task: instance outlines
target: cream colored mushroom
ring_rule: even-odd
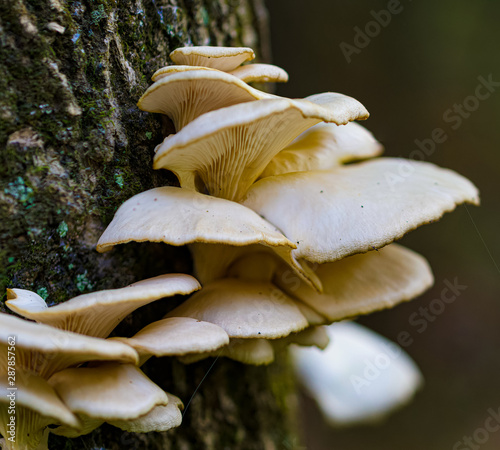
[[[87,367],[67,369],[53,375],[48,381],[69,409],[80,418],[81,422],[87,422],[84,432],[88,433],[104,422],[116,421],[120,424],[127,421],[134,421],[152,412],[155,407],[168,404],[169,400],[166,393],[144,375],[142,371],[133,365],[127,364],[106,363],[93,367]],[[74,437],[83,434],[83,430],[75,430],[70,427],[61,427],[51,432],[69,437]]]
[[[184,408],[182,401],[177,397],[171,394],[167,393],[168,399],[168,404],[156,406],[148,413],[136,419],[126,421],[122,420],[113,420],[108,422],[108,423],[125,431],[137,433],[146,433],[154,431],[159,432],[167,431],[173,428],[180,426],[182,422],[182,414],[181,412]]]
[[[410,401],[422,384],[423,377],[416,364],[400,347],[359,324],[348,322],[340,322],[325,328],[333,341],[324,352],[313,349],[292,348],[293,362],[298,374],[306,389],[317,403],[326,420],[330,425],[342,427],[371,422],[375,424],[394,410],[400,408]]]
[[[344,124],[353,120],[366,118],[368,114],[365,108],[356,100],[339,94],[327,93],[314,98],[321,105],[305,100],[273,99],[242,103],[210,112],[199,117],[188,125],[179,133],[167,137],[161,145],[157,147],[154,163],[154,169],[164,168],[172,171],[179,177],[182,188],[197,189],[197,177],[204,183],[205,188],[211,195],[235,201],[239,201],[262,172],[274,156],[305,130],[322,121]]]
[[[261,175],[261,178],[293,172],[301,172],[313,170],[326,170],[347,162],[374,157],[382,153],[383,147],[367,129],[355,122],[351,122],[343,126],[338,126],[334,124],[322,123],[315,125],[296,138],[294,142],[277,154],[271,161]]]
[[[179,131],[199,116],[210,111],[240,103],[253,101],[261,99],[275,98],[275,96],[253,88],[235,76],[215,70],[197,69],[199,70],[183,70],[175,72],[170,71],[169,75],[161,77],[143,94],[138,103],[138,107],[142,110],[166,115],[173,121],[176,131]]]
[[[145,241],[162,242],[177,246],[191,244],[195,255],[197,269],[202,269],[205,273],[197,271],[196,275],[204,282],[208,281],[219,275],[224,275],[228,265],[241,255],[240,250],[246,252],[253,243],[271,247],[284,260],[305,280],[309,280],[320,290],[317,278],[307,265],[303,265],[293,257],[291,251],[297,246],[290,241],[272,225],[247,208],[234,202],[209,196],[185,189],[173,187],[162,187],[143,192],[126,201],[118,210],[114,218],[99,240],[97,250],[101,252],[108,251],[116,245],[134,241],[141,242]],[[201,261],[210,257],[211,263],[206,265]],[[203,245],[201,244],[224,244],[222,245]]]
[[[186,317],[172,317],[151,323],[141,330],[131,338],[124,338],[120,337],[111,339],[120,341],[134,348],[138,353],[141,359],[140,366],[151,356],[163,357],[161,356],[181,356],[194,353],[201,353],[214,351],[228,344],[229,338],[226,332],[220,327],[212,323],[205,322]]]
[[[43,299],[35,293],[21,289],[8,289],[6,305],[15,312],[29,319],[50,325],[54,327],[90,336],[105,338],[129,314],[136,309],[149,303],[165,297],[189,294],[201,287],[197,280],[188,275],[180,274],[167,274],[138,282],[124,288],[99,291],[79,296],[49,308]]]
[[[288,75],[286,71],[278,66],[267,64],[246,64],[248,65],[241,66],[229,72],[231,74],[239,78],[243,81],[248,83],[253,82],[261,83],[266,82],[288,82]]]
[[[308,326],[307,321],[293,300],[270,283],[254,282],[226,278],[209,284],[182,304],[170,312],[166,317],[190,317],[216,324],[225,330],[231,338],[257,338],[276,339],[301,330]]]
[[[13,384],[8,383],[7,374],[2,373],[0,380],[0,433],[4,438],[1,449],[12,450],[48,450],[47,444],[48,434],[47,426],[53,424],[63,424],[68,427],[79,428],[81,424],[78,419],[61,400],[53,389],[43,378],[25,373],[17,372],[13,378]]]
[[[252,49],[247,47],[226,47],[204,46],[194,46],[192,47],[182,47],[177,49],[170,53],[170,57],[175,64],[183,65],[200,66],[217,69],[223,71],[230,71],[235,69],[243,63],[254,59],[255,55]]]
[[[248,64],[250,65],[241,66],[229,72],[228,73],[247,83],[252,82],[262,83],[265,82],[284,82],[288,81],[288,76],[287,72],[278,66],[267,64]],[[183,72],[194,70],[218,70],[210,68],[198,66],[172,65],[161,68],[153,74],[152,79],[155,82],[174,73]]]
[[[138,355],[132,348],[120,342],[112,342],[67,331],[60,330],[47,325],[30,322],[4,313],[0,313],[0,373],[6,373],[8,365],[7,354],[7,349],[10,345],[11,339],[15,335],[16,359],[16,370],[39,375],[44,378],[48,378],[54,373],[63,369],[88,361],[110,360],[138,364]]]
[[[170,75],[175,73],[191,71],[196,70],[216,71],[218,70],[206,67],[199,66],[179,65],[169,65],[171,66],[166,66],[159,69],[153,74],[151,78],[153,82],[155,82]]]
[[[325,263],[384,246],[419,226],[439,219],[445,212],[453,210],[460,202],[478,204],[478,191],[470,181],[450,170],[442,169],[432,164],[392,158],[380,158],[324,171],[313,171],[280,175],[261,179],[251,187],[242,203],[259,214],[282,231],[289,239],[297,244],[297,249],[293,251],[297,260],[302,258],[315,263]],[[399,177],[394,185],[394,177]]]
[[[302,301],[315,311],[326,318],[329,323],[391,307],[403,301],[413,299],[429,288],[433,283],[433,278],[431,270],[426,260],[416,253],[397,244],[392,244],[379,250],[349,257],[332,263],[322,264],[317,267],[317,274],[323,284],[323,293],[319,293],[297,280],[291,284],[278,275],[274,279],[274,283],[287,294]]]

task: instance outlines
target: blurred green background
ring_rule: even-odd
[[[386,155],[408,157],[417,147],[414,141],[430,138],[434,128],[442,128],[449,137],[426,160],[455,170],[471,179],[481,189],[482,207],[463,206],[437,223],[423,227],[404,238],[403,243],[427,257],[433,268],[436,280],[434,288],[420,298],[396,308],[361,319],[361,323],[394,340],[401,331],[408,331],[415,340],[406,350],[418,362],[427,383],[409,406],[393,415],[383,425],[360,427],[342,431],[333,430],[323,423],[315,405],[304,395],[302,399],[305,411],[301,419],[304,445],[311,450],[403,449],[410,450],[463,450],[467,449],[500,450],[500,431],[490,433],[488,440],[476,446],[456,443],[483,427],[491,409],[500,410],[500,270],[499,208],[500,186],[500,85],[489,97],[475,104],[470,98],[461,123],[444,117],[447,111],[474,94],[480,76],[500,82],[500,2],[492,0],[477,0],[473,2],[439,1],[396,1],[268,0],[274,63],[286,69],[290,75],[289,83],[278,87],[277,93],[289,97],[301,97],[324,91],[342,92],[360,100],[372,114],[365,124],[386,147]],[[421,334],[409,322],[409,316],[439,296],[445,280],[455,279],[468,288]],[[399,4],[399,14],[392,14],[390,22],[377,33],[374,24],[369,30],[373,36],[364,47],[351,54],[349,63],[340,47],[341,42],[355,46],[356,26],[363,30],[374,18],[372,13]]]

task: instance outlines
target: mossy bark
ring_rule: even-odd
[[[127,244],[105,254],[98,254],[95,249],[96,242],[118,207],[133,195],[153,187],[177,183],[167,171],[152,171],[153,149],[168,131],[169,124],[163,124],[158,116],[139,111],[135,103],[148,86],[153,72],[168,63],[168,52],[182,45],[246,45],[254,48],[262,61],[269,58],[265,14],[261,0],[3,0],[0,4],[0,294],[5,299],[5,287],[25,288],[38,292],[50,305],[92,290],[121,287],[147,277],[170,272],[191,273],[191,259],[186,249],[157,244]],[[72,441],[51,437],[50,448],[163,449],[236,449],[294,448],[295,439],[290,431],[289,413],[293,405],[293,385],[283,356],[282,361],[267,368],[247,367],[221,359],[187,366],[170,359],[152,360],[144,369],[158,384],[187,402],[202,381],[190,404],[181,427],[164,434],[133,435],[106,425],[91,435]],[[119,330],[120,335],[130,335],[169,309],[177,300],[166,300],[142,309],[122,323]]]

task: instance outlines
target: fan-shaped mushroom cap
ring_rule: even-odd
[[[242,66],[228,73],[247,83],[252,82],[284,82],[288,81],[288,76],[287,72],[278,66],[267,64],[252,64],[248,65]],[[190,71],[191,70],[218,70],[199,66],[175,65],[166,66],[158,70],[153,74],[152,79],[155,82],[165,77],[174,73]]]
[[[2,374],[0,378],[0,433],[5,439],[5,449],[41,449],[46,448],[46,427],[51,424],[62,424],[76,428],[80,426],[79,420],[64,404],[50,385],[43,379],[37,376],[16,372],[15,390],[7,383],[7,377]],[[15,416],[14,434],[9,433],[10,429],[9,425],[11,416]],[[9,407],[15,405],[15,414],[9,413]],[[9,441],[8,437],[14,437],[14,441]]]
[[[174,187],[161,187],[140,193],[128,200],[119,208],[113,220],[99,240],[97,250],[101,252],[109,250],[115,245],[132,241],[143,241],[162,242],[172,245],[178,246],[196,242],[215,244],[220,243],[237,246],[241,246],[259,243],[271,246],[285,246],[293,248],[296,246],[286,238],[273,226],[247,208],[237,203]]]
[[[49,383],[73,413],[87,417],[104,421],[119,420],[131,420],[136,419],[150,412],[155,406],[168,404],[168,398],[166,393],[144,375],[142,371],[133,365],[127,364],[106,363],[95,367],[84,367],[64,370],[55,374],[49,379]]]
[[[193,47],[182,47],[177,49],[170,53],[170,57],[175,64],[198,66],[202,66],[217,69],[223,71],[228,71],[233,70],[239,66],[244,62],[252,60],[256,57],[251,48],[243,47],[229,47],[195,46]]]
[[[159,69],[152,75],[151,79],[155,82],[165,77],[175,73],[197,70],[218,71],[215,69],[199,66],[177,65],[169,65],[171,66],[166,66]]]
[[[136,419],[126,421],[120,420],[114,420],[107,422],[112,425],[128,432],[141,433],[146,433],[154,431],[158,432],[167,431],[170,429],[180,426],[182,422],[182,415],[181,410],[185,408],[182,402],[177,396],[167,393],[168,399],[168,404],[156,406],[148,413]]]
[[[0,373],[7,373],[7,348],[10,344],[10,337],[15,336],[16,340],[15,344],[17,357],[16,364],[17,369],[38,374],[45,379],[57,371],[82,362],[98,360],[112,360],[122,362],[130,362],[136,364],[138,360],[138,355],[132,348],[120,342],[114,342],[82,335],[67,331],[60,330],[47,325],[31,322],[0,312]]]
[[[170,312],[166,317],[190,317],[216,324],[224,329],[231,338],[263,338],[274,339],[286,336],[293,332],[301,330],[309,325],[292,299],[270,283],[252,282],[226,278],[209,284],[178,307]]]
[[[280,282],[279,276],[273,281],[285,292],[303,302],[325,317],[331,322],[373,312],[382,309],[392,307],[402,301],[411,299],[419,295],[431,286],[433,282],[433,278],[429,265],[423,257],[412,251],[396,244],[392,244],[379,250],[349,257],[336,262],[319,265],[316,272],[323,284],[323,294],[318,293],[302,283],[292,287]]]
[[[231,74],[239,78],[243,81],[248,83],[251,82],[288,82],[288,73],[283,69],[277,66],[268,64],[246,64],[248,65],[241,66],[229,72]]]
[[[110,250],[115,245],[135,241],[163,242],[175,246],[198,243],[209,244],[225,244],[216,246],[192,245],[198,260],[210,259],[213,263],[196,265],[212,272],[225,270],[232,261],[241,255],[237,248],[260,244],[271,247],[284,260],[305,280],[309,279],[318,290],[320,285],[313,272],[294,258],[291,251],[296,246],[284,236],[277,229],[250,210],[237,203],[187,190],[174,187],[161,187],[140,193],[127,201],[119,208],[112,221],[99,240],[96,250],[103,252]]]
[[[177,132],[199,116],[210,111],[240,103],[263,99],[274,98],[275,96],[253,88],[235,76],[215,70],[198,69],[194,70],[170,71],[169,75],[162,77],[146,90],[138,102],[138,107],[142,110],[154,113],[166,114],[173,122]]]
[[[326,170],[337,166],[343,163],[361,159],[365,159],[377,156],[382,153],[383,147],[366,128],[355,122],[351,122],[343,126],[327,123],[321,123],[312,127],[296,138],[294,142],[276,155],[271,161],[261,175],[261,178],[288,173],[315,170]]]
[[[381,247],[401,237],[406,233],[423,224],[439,219],[445,212],[450,211],[463,202],[478,204],[478,191],[470,181],[450,170],[442,169],[430,163],[409,161],[396,158],[379,158],[374,160],[328,170],[286,174],[262,179],[253,185],[242,203],[255,211],[275,225],[291,240],[297,243],[296,258],[321,263],[337,260],[356,253],[364,252]],[[410,171],[406,177],[400,176],[401,166]],[[394,176],[399,176],[401,181],[394,185],[389,181]]]
[[[167,274],[138,282],[124,288],[100,291],[82,295],[65,302],[49,308],[43,299],[33,292],[21,289],[8,289],[6,305],[15,312],[27,318],[62,329],[90,336],[105,338],[129,313],[142,306],[158,299],[180,294],[188,294],[200,288],[198,281],[191,276],[182,274]]]
[[[199,117],[184,128],[182,132],[167,137],[157,149],[154,161],[154,169],[164,168],[173,171],[179,178],[181,186],[195,190],[195,178],[199,177],[211,195],[237,201],[241,198],[275,155],[306,129],[322,121],[332,122],[340,124],[366,117],[368,112],[357,100],[338,94],[326,93],[322,95],[330,100],[323,106],[304,100],[276,99],[263,100],[239,104],[216,110]],[[321,94],[317,99],[322,100]]]
[[[137,351],[141,357],[143,363],[149,356],[179,356],[194,353],[200,353],[213,351],[229,343],[229,338],[226,332],[220,327],[212,323],[200,321],[192,318],[184,317],[173,317],[154,322],[144,328],[131,338],[112,338],[128,344]]]
[[[327,328],[332,341],[326,350],[292,348],[294,364],[305,387],[316,401],[326,418],[332,425],[345,426],[368,422],[378,421],[384,416],[407,403],[413,396],[422,383],[422,376],[417,366],[405,352],[395,344],[356,323],[343,322],[334,324]],[[374,371],[379,370],[378,376],[366,378],[367,367],[373,367]]]

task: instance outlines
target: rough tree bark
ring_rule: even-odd
[[[120,287],[147,277],[170,272],[190,273],[191,263],[187,250],[158,244],[129,244],[102,255],[95,252],[95,244],[119,205],[134,194],[156,186],[172,184],[177,181],[165,171],[152,171],[153,148],[162,141],[162,124],[158,117],[138,110],[135,103],[150,83],[150,77],[156,69],[166,64],[169,52],[181,45],[246,45],[254,48],[262,61],[269,58],[264,8],[259,0],[1,0],[0,5],[0,237],[0,296],[8,286],[34,290],[53,304],[92,290]],[[282,360],[268,368],[247,367],[225,360],[218,360],[193,398],[181,427],[165,434],[133,435],[106,425],[89,436],[71,441],[55,437],[50,438],[50,448],[163,449],[253,449],[294,448],[296,440],[291,430],[289,415],[294,403],[293,386],[286,362]],[[171,359],[160,359],[145,367],[145,371],[161,386],[187,402],[211,366],[212,360],[186,367]],[[163,301],[140,310],[121,325],[118,334],[130,335],[171,308],[175,301]]]

